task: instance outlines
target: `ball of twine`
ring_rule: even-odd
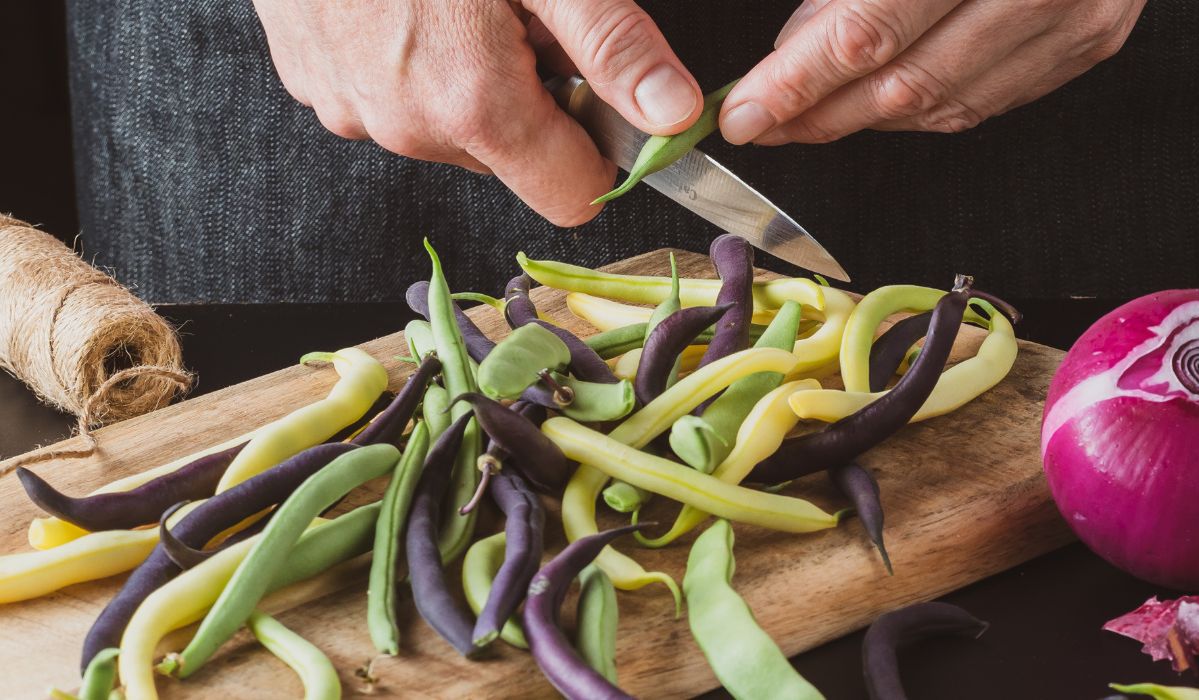
[[[64,457],[88,456],[97,447],[90,428],[156,410],[190,388],[193,377],[182,368],[181,348],[173,328],[150,307],[104,273],[88,264],[55,238],[20,221],[0,214],[0,366],[30,386],[42,401],[78,417],[78,431],[85,444],[79,449],[45,451],[8,462],[0,476],[22,464]]]

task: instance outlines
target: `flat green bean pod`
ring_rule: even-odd
[[[724,100],[738,81],[734,80],[721,88],[705,96],[703,110],[695,123],[680,133],[669,136],[650,136],[641,149],[625,180],[618,187],[593,201],[592,205],[610,201],[626,193],[645,177],[669,166],[687,154],[701,141],[717,129],[720,110]]]
[[[305,700],[338,700],[342,693],[341,684],[335,668],[327,656],[312,644],[268,615],[255,611],[247,620],[247,626],[261,644],[296,672],[302,682]]]
[[[429,353],[435,351],[432,332],[432,328],[428,322],[417,318],[406,325],[404,331],[410,354],[414,358],[419,362]]]
[[[398,449],[388,444],[376,444],[358,448],[337,458],[305,481],[279,506],[257,542],[240,564],[198,629],[195,636],[180,655],[178,670],[180,677],[186,678],[202,667],[221,644],[228,640],[247,619],[271,584],[272,576],[287,558],[288,554],[312,519],[347,493],[363,483],[393,470],[401,455]]]
[[[517,399],[526,388],[539,381],[540,373],[546,370],[559,370],[570,362],[570,351],[563,341],[550,331],[535,323],[530,323],[514,330],[496,346],[479,365],[478,385],[484,394],[493,399]]]
[[[688,618],[692,634],[724,688],[737,700],[772,698],[792,700],[823,700],[824,696],[791,666],[786,656],[757,623],[750,608],[731,586],[735,565],[733,554],[733,532],[727,520],[718,520],[696,539],[689,554],[683,587],[688,609]]]
[[[621,419],[630,413],[636,405],[636,399],[632,383],[626,379],[613,383],[588,382],[554,372],[553,377],[559,384],[569,387],[573,393],[574,399],[570,404],[557,410],[569,417],[582,422],[601,422]]]
[[[782,383],[783,374],[764,372],[748,376],[736,382],[707,407],[702,416],[686,415],[676,421],[672,428],[669,441],[672,449],[683,461],[701,472],[710,473],[725,459],[732,450],[741,424],[759,400]],[[801,306],[793,301],[788,301],[779,311],[769,327],[753,347],[792,350],[801,318]]]
[[[384,496],[377,524],[367,594],[367,611],[368,631],[377,650],[382,654],[395,655],[399,649],[399,631],[397,621],[396,601],[403,536],[407,515],[430,442],[427,424],[422,421],[417,423],[409,437],[402,456],[395,469]]]
[[[501,531],[489,537],[478,540],[468,549],[464,558],[462,569],[463,588],[467,602],[473,613],[477,615],[482,611],[492,587],[495,575],[503,564],[506,541],[505,533]],[[528,649],[528,644],[518,618],[514,616],[502,626],[499,637],[512,646],[522,649]]]
[[[609,577],[596,564],[590,564],[581,571],[578,577],[580,585],[576,619],[576,647],[584,660],[611,683],[617,685],[617,673],[615,661],[618,618],[618,609],[615,589]]]

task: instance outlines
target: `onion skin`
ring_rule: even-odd
[[[1174,356],[1199,334],[1199,290],[1172,290],[1142,297],[1120,307],[1095,323],[1071,348],[1049,387],[1042,429],[1042,456],[1049,487],[1062,515],[1078,537],[1099,556],[1135,576],[1158,585],[1187,590],[1199,589],[1199,522],[1195,508],[1199,494],[1199,396],[1193,390],[1195,376],[1178,376]]]

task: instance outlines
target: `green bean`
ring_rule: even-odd
[[[793,700],[823,700],[823,695],[797,672],[773,640],[759,627],[750,608],[731,586],[735,565],[733,554],[733,532],[727,520],[718,520],[695,540],[690,552],[683,583],[692,634],[721,683],[735,699],[786,698]]]
[[[644,338],[646,334],[646,323],[634,323],[598,333],[587,338],[584,342],[595,351],[601,358],[608,360],[643,346]],[[760,324],[751,324],[750,331],[751,341],[757,341],[767,327]],[[706,329],[695,339],[697,344],[703,345],[709,342],[713,334],[713,329]],[[813,320],[804,323],[815,324]]]
[[[530,323],[514,330],[491,351],[479,365],[478,385],[484,394],[493,399],[517,399],[525,389],[539,381],[543,372],[561,369],[567,365],[571,358],[569,348],[558,336],[535,323]]]
[[[673,425],[669,440],[671,448],[679,458],[694,468],[705,473],[709,473],[731,453],[740,425],[759,400],[782,383],[783,375],[779,373],[759,373],[744,378],[735,383],[711,403],[701,416],[688,415],[681,418]],[[801,316],[801,306],[793,300],[783,304],[770,326],[753,347],[760,348],[770,347],[789,350],[793,347]]]
[[[153,593],[137,608],[122,637],[119,661],[119,675],[129,698],[155,698],[153,660],[156,648],[167,633],[201,619],[219,595],[247,553],[261,539],[260,535],[224,548],[194,568],[186,571]],[[314,576],[333,566],[370,550],[380,506],[379,501],[358,508],[334,519],[311,526],[298,541],[271,581],[271,591]],[[161,673],[169,673],[177,666],[177,655],[171,654],[159,666]]]
[[[432,269],[429,282],[428,303],[435,346],[443,367],[442,374],[450,402],[451,418],[456,419],[472,410],[467,402],[453,402],[460,395],[477,391],[478,387],[468,352],[454,314],[454,303],[437,253],[426,238],[424,245],[430,257]],[[473,534],[477,512],[472,510],[464,516],[459,513],[461,507],[470,501],[477,489],[480,477],[476,462],[482,451],[481,436],[476,422],[472,420],[467,427],[453,470],[448,507],[443,509],[443,520],[439,533],[439,547],[443,561],[451,561],[464,551]]]
[[[107,700],[113,689],[116,678],[116,660],[120,649],[111,647],[98,652],[89,663],[83,677],[80,689],[78,693],[78,700]]]
[[[451,294],[452,301],[472,301],[484,304],[502,312],[504,305],[504,300],[486,294],[475,292],[459,292]]]
[[[483,608],[491,589],[494,578],[503,563],[505,551],[506,539],[505,533],[501,531],[489,537],[478,540],[468,549],[463,561],[462,574],[465,597],[473,613],[478,615]],[[528,644],[517,616],[514,616],[503,625],[499,637],[512,646],[522,649],[528,649]]]
[[[626,482],[617,480],[606,487],[602,493],[605,503],[616,512],[625,513],[634,513],[652,498],[652,493],[632,485]]]
[[[432,382],[427,388],[422,404],[422,417],[424,422],[428,427],[430,444],[436,440],[449,426],[451,422],[449,411],[449,394],[444,388]]]
[[[609,577],[596,564],[589,564],[579,573],[580,589],[576,619],[576,647],[586,663],[613,684],[617,685],[617,674],[615,660],[618,611],[615,589]]]
[[[426,321],[418,319],[409,322],[405,327],[404,333],[409,349],[410,355],[418,361],[423,360],[428,353],[435,351],[431,325]]]
[[[250,615],[246,622],[247,626],[261,644],[296,672],[302,682],[305,700],[338,700],[343,693],[336,669],[326,655],[315,646],[270,616],[256,611]]]
[[[636,405],[636,399],[632,382],[625,380],[614,383],[587,382],[553,372],[552,376],[556,382],[569,388],[574,396],[570,404],[556,409],[564,415],[582,422],[601,422],[621,419],[630,413]]]
[[[1151,683],[1143,683],[1127,685],[1113,683],[1108,686],[1123,694],[1145,695],[1156,700],[1199,700],[1199,689],[1190,687],[1174,686],[1167,686]]]
[[[202,667],[221,644],[228,640],[247,619],[269,587],[272,578],[312,519],[354,488],[393,469],[401,456],[398,449],[388,444],[378,444],[358,448],[339,457],[305,481],[276,511],[259,539],[241,563],[200,625],[193,639],[180,655],[178,670],[180,676],[186,678]]]
[[[382,501],[381,511],[377,524],[367,594],[367,617],[369,634],[379,653],[394,655],[398,653],[399,637],[396,603],[403,534],[408,512],[429,444],[429,432],[426,422],[417,422],[408,440],[403,455],[394,471]]]
[[[630,170],[626,179],[617,188],[593,201],[592,205],[610,201],[624,194],[645,177],[666,168],[686,155],[701,141],[717,129],[720,110],[724,100],[738,81],[734,80],[723,87],[705,96],[703,110],[695,123],[680,133],[669,136],[650,136],[643,146]]]

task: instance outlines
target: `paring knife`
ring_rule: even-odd
[[[830,254],[797,222],[719,163],[698,150],[694,150],[667,168],[646,177],[644,182],[684,207],[726,231],[742,236],[758,248],[804,268],[841,281],[849,281],[848,275]],[[648,135],[632,126],[614,109],[599,98],[581,77],[551,79],[546,85],[562,108],[575,118],[593,139],[604,156],[626,171],[631,167]]]

